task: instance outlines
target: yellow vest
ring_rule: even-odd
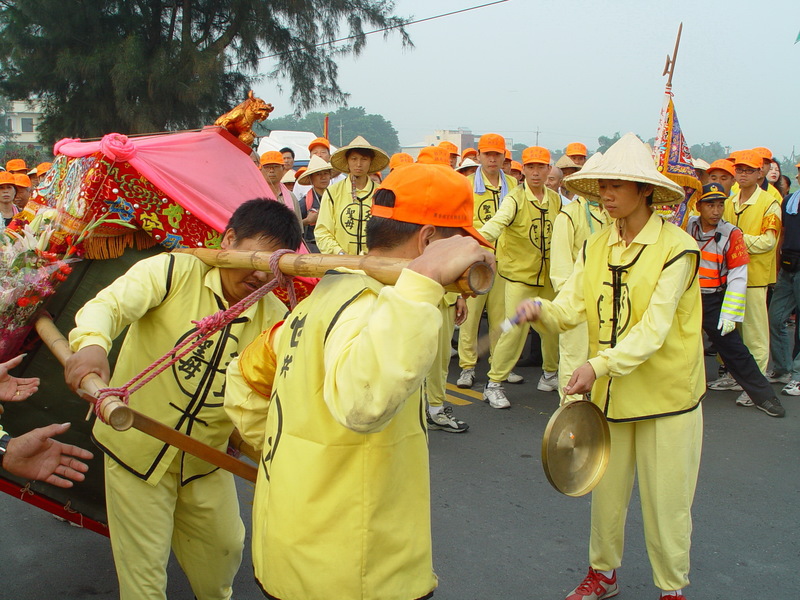
[[[780,205],[783,202],[783,198],[780,193],[778,189],[772,184],[768,183],[767,189],[763,190],[760,185],[758,187],[772,196]],[[734,182],[731,188],[730,196],[734,196],[739,193],[740,189],[738,182]]]
[[[573,230],[573,244],[570,250],[573,262],[575,261],[586,240],[593,234],[606,228],[612,219],[606,210],[599,204],[591,203],[583,197],[577,196],[574,201],[561,207],[561,211],[569,221]]]
[[[766,215],[767,211],[772,204],[779,204],[770,194],[758,187],[748,202],[755,200],[753,204],[747,203],[739,207],[739,193],[726,199],[723,219],[741,229],[744,234],[751,235],[760,235],[770,228],[775,229],[776,236],[780,236],[780,217],[776,215]],[[776,282],[776,260],[777,242],[775,247],[768,252],[750,255],[750,261],[748,265],[748,287],[763,287]]]
[[[516,213],[513,220],[500,236],[496,245],[496,250],[498,265],[498,274],[505,279],[537,287],[550,287],[549,272],[549,262],[553,223],[561,208],[561,199],[557,193],[546,187],[542,204],[531,192],[524,182],[509,193],[502,201],[514,203]]]
[[[705,392],[705,378],[702,339],[702,309],[699,284],[696,276],[691,285],[680,298],[672,324],[663,345],[644,362],[627,375],[615,378],[599,377],[593,386],[591,398],[605,413],[609,421],[620,422],[672,415],[690,411],[698,406]],[[696,241],[675,225],[663,221],[657,243],[645,245],[635,259],[626,265],[609,265],[610,248],[608,244],[611,227],[589,238],[585,247],[583,281],[589,336],[589,356],[594,357],[602,350],[613,347],[624,338],[642,318],[658,283],[661,272],[685,254],[691,254],[697,262],[699,255]]]
[[[356,255],[366,252],[366,226],[371,214],[372,199],[376,188],[375,182],[368,178],[366,190],[358,192],[353,199],[351,178],[346,178],[328,187],[321,198],[318,218],[314,231],[317,245],[322,253],[338,254],[341,249],[347,254]]]
[[[255,577],[267,594],[284,600],[412,600],[429,594],[437,585],[432,566],[428,453],[422,390],[417,391],[381,431],[365,434],[346,428],[334,419],[323,398],[325,338],[345,307],[362,294],[378,294],[382,286],[372,278],[354,273],[334,273],[324,276],[312,294],[292,311],[276,348],[277,366],[253,506],[253,560]]]
[[[110,386],[121,386],[197,329],[191,322],[214,313],[225,305],[219,272],[190,255],[164,253],[141,261],[85,305],[76,316],[76,327],[70,335],[73,351],[100,341],[97,336],[113,340],[128,322],[127,315],[142,314],[133,320],[121,348]],[[224,452],[234,426],[222,407],[227,364],[264,330],[279,321],[286,312],[285,306],[271,293],[129,398],[131,407],[173,428]],[[186,482],[214,471],[217,467],[135,429],[120,432],[96,419],[92,432],[93,439],[102,450],[136,476],[153,485],[157,484],[176,456],[180,453],[182,481]]]
[[[474,206],[473,221],[474,227],[478,229],[494,216],[502,199],[501,187],[495,188],[486,183],[486,191],[480,194],[475,192],[475,178],[476,172],[467,176],[470,185],[473,190]],[[517,180],[501,171],[499,176],[505,178],[507,186],[507,193],[509,193],[518,186]]]

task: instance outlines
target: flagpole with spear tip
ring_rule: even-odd
[[[672,56],[668,55],[667,54],[665,67],[662,75],[668,75],[668,80],[666,86],[668,91],[671,90],[674,72],[682,31],[682,22],[680,22],[674,49]]]

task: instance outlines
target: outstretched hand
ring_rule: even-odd
[[[22,354],[17,356],[6,362],[0,364],[0,401],[22,401],[27,399],[37,391],[40,382],[39,378],[17,378],[8,374],[9,371],[19,365],[26,355]]]
[[[79,482],[85,479],[84,473],[88,471],[88,466],[81,460],[88,460],[93,457],[92,453],[79,447],[62,443],[51,438],[66,432],[70,426],[69,422],[35,429],[18,437],[13,437],[9,442],[1,466],[10,473],[23,478],[42,481],[63,488],[72,487],[74,480]]]

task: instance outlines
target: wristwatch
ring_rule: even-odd
[[[2,462],[6,452],[8,444],[12,438],[9,434],[5,433],[0,438],[0,467],[2,467]]]

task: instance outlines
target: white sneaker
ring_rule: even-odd
[[[800,396],[800,381],[792,380],[781,390],[781,394],[791,396]]]
[[[707,386],[709,389],[717,391],[742,391],[742,389],[729,373],[726,373],[716,380],[709,382]]]
[[[456,383],[457,387],[462,388],[470,388],[474,385],[475,377],[475,368],[468,368],[462,370],[460,375]]]
[[[504,393],[504,389],[500,383],[489,382],[484,389],[483,396],[483,401],[488,402],[492,408],[501,409],[509,408],[511,405]]]
[[[524,377],[521,376],[517,374],[512,371],[512,373],[511,371],[506,379],[506,382],[512,384],[520,384],[524,382]]]
[[[548,372],[544,371],[538,382],[537,387],[538,390],[548,392],[556,391],[558,388],[558,372]]]
[[[754,403],[746,392],[742,392],[736,399],[736,406],[751,407],[755,404]]]
[[[779,374],[773,369],[766,372],[766,377],[770,383],[774,383],[789,384],[791,380],[791,374],[787,372]]]

